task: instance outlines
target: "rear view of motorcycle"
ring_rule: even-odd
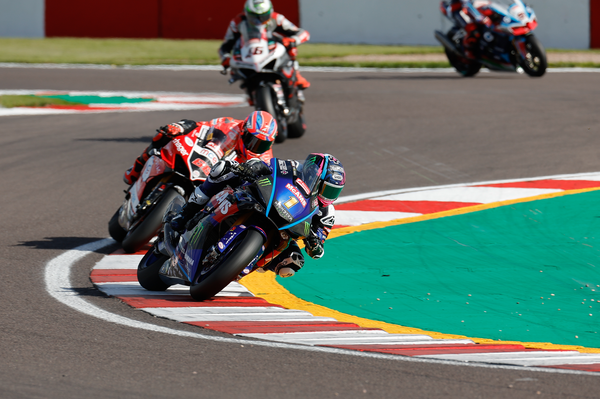
[[[244,33],[237,42],[233,50],[230,65],[230,83],[242,80],[241,88],[246,90],[256,110],[267,111],[276,118],[278,125],[278,134],[275,142],[284,142],[287,138],[299,138],[305,133],[306,127],[303,113],[304,97],[303,91],[296,86],[296,75],[297,63],[290,58],[285,47],[277,35],[268,40],[264,26],[254,31]],[[226,73],[225,69],[222,73]]]
[[[544,75],[547,67],[547,60],[544,48],[532,32],[537,26],[537,18],[532,8],[526,5],[520,0],[481,0],[473,2],[473,6],[483,15],[489,19],[491,24],[482,31],[474,50],[475,58],[470,58],[465,55],[463,40],[467,32],[457,24],[447,12],[448,5],[445,1],[441,3],[441,12],[455,24],[447,33],[435,31],[435,37],[443,46],[450,63],[462,76],[469,77],[476,75],[482,66],[495,71],[503,71],[525,73],[532,77],[539,77]]]
[[[153,237],[160,228],[163,215],[172,200],[179,196],[189,197],[197,185],[201,184],[206,179],[211,168],[220,158],[208,148],[203,147],[209,127],[205,127],[174,139],[162,148],[160,152],[151,156],[146,163],[139,177],[127,190],[124,202],[110,220],[108,226],[111,237],[122,245],[123,250],[128,253],[136,252]]]

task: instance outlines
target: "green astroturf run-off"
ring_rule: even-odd
[[[585,193],[511,205],[470,213],[356,233],[327,240],[324,258],[317,260],[307,259],[304,269],[291,278],[277,280],[287,289],[299,298],[352,315],[425,330],[481,338],[600,347],[600,224],[600,191]]]
[[[82,96],[78,95],[70,95],[67,94],[63,95],[43,95],[38,97],[49,98],[55,98],[75,102],[86,104],[114,104],[133,103],[137,103],[150,102],[155,101],[155,99],[149,98],[134,98],[119,96],[115,96],[107,97],[91,95]]]

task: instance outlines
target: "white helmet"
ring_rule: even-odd
[[[251,25],[258,26],[266,24],[270,20],[273,9],[272,4],[270,0],[247,0],[244,9],[247,19]]]

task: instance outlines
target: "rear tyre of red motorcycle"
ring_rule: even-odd
[[[121,227],[118,221],[119,216],[121,208],[114,214],[108,224],[108,228],[110,236],[117,242],[121,243],[126,236],[127,235],[127,231]]]
[[[459,56],[453,52],[446,49],[444,49],[450,64],[464,77],[473,77],[478,73],[482,66],[479,62],[473,61]]]
[[[259,252],[264,242],[262,234],[257,231],[252,229],[248,229],[244,236],[233,244],[234,247],[224,256],[222,256],[212,268],[209,275],[190,287],[190,294],[192,298],[198,301],[202,301],[210,298],[217,294],[231,282],[235,280],[246,266],[250,263]]]
[[[122,248],[127,253],[134,253],[144,246],[156,233],[159,229],[161,225],[163,216],[169,205],[172,200],[179,195],[177,191],[171,188],[166,191],[146,216],[144,220],[133,229],[129,231],[127,235],[122,241]]]
[[[302,137],[306,130],[306,125],[303,113],[301,112],[300,112],[297,119],[294,123],[288,124],[288,137],[291,138],[297,138]]]
[[[255,95],[255,102],[257,111],[265,111],[269,113],[276,119],[278,128],[278,133],[275,142],[280,143],[286,140],[288,136],[288,131],[286,125],[286,123],[282,120],[281,116],[277,114],[274,101],[274,97],[271,88],[268,86],[261,86],[256,90]]]
[[[154,291],[165,291],[170,285],[165,283],[160,277],[159,271],[162,266],[169,258],[168,256],[161,254],[158,255],[154,253],[154,249],[152,247],[142,259],[138,265],[137,274],[137,279],[141,286],[147,290]]]

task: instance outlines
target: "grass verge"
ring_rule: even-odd
[[[0,98],[0,106],[5,108],[24,107],[43,107],[51,105],[56,106],[84,106],[87,104],[78,103],[55,98],[46,98],[29,95],[2,95]]]
[[[179,40],[157,39],[110,39],[62,38],[26,39],[22,38],[0,38],[0,62],[33,63],[57,63],[127,65],[171,64],[178,65],[219,65],[218,50],[221,40]],[[442,68],[449,67],[448,62],[419,61],[394,61],[384,60],[346,61],[340,59],[346,56],[443,54],[442,46],[397,46],[305,43],[300,49],[298,59],[302,65],[311,66],[400,68]],[[596,62],[570,62],[550,63],[556,67],[600,67]],[[549,49],[548,52],[599,54],[600,50],[585,50],[581,51]]]

